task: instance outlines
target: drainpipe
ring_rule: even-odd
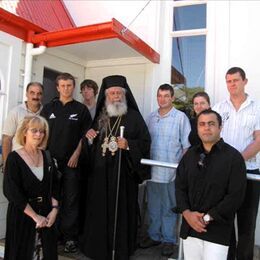
[[[25,100],[26,96],[26,87],[29,82],[31,82],[32,72],[32,68],[33,56],[39,55],[44,53],[46,49],[46,46],[42,45],[36,48],[33,48],[33,44],[31,43],[27,43],[26,46],[25,63],[24,80],[23,97],[23,101]]]

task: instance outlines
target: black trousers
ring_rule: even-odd
[[[254,247],[255,241],[255,234],[256,222],[259,204],[260,186],[260,182],[249,180],[248,179],[246,193],[244,201],[242,205],[239,209],[237,213],[238,237],[236,244],[235,230],[234,228],[229,249],[228,256],[227,260],[234,260],[236,255],[237,260],[253,260]],[[249,172],[247,173],[259,174],[259,170],[254,170],[254,172]]]
[[[59,168],[63,174],[62,177],[61,187],[62,193],[62,197],[60,213],[60,230],[64,237],[65,241],[71,240],[76,241],[78,240],[79,230],[79,199],[80,201],[79,194],[79,179],[80,173],[78,168],[71,168],[67,166],[59,167]]]

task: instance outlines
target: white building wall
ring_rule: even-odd
[[[0,67],[2,86],[2,91],[5,95],[3,100],[1,99],[4,105],[4,110],[2,115],[5,116],[7,113],[7,111],[18,103],[20,92],[17,90],[21,84],[22,73],[21,64],[23,42],[17,38],[10,35],[6,33],[0,31]],[[2,119],[0,125],[0,127],[2,123]],[[1,135],[1,129],[0,132]]]
[[[260,35],[258,32],[258,26],[260,23],[260,17],[258,13],[260,9],[260,1],[209,1],[207,10],[209,14],[208,19],[207,51],[206,84],[207,91],[211,94],[213,103],[217,102],[226,98],[228,95],[225,82],[225,73],[230,67],[237,66],[242,67],[245,71],[249,80],[247,87],[247,92],[257,100],[260,100],[260,88],[257,87],[260,81],[260,75],[257,62],[260,55]]]
[[[57,50],[48,49],[44,54],[37,56],[33,58],[32,81],[36,81],[43,82],[44,68],[51,69],[60,72],[67,72],[71,74],[75,77],[76,83],[76,88],[74,92],[74,98],[81,101],[80,86],[79,88],[80,83],[84,80],[85,72],[85,67],[82,60],[80,60],[74,56],[68,54],[68,53]]]
[[[2,127],[3,121],[9,109],[18,104],[19,98],[22,93],[22,89],[20,87],[21,69],[20,67],[21,63],[22,45],[22,41],[18,39],[3,32],[0,32],[0,76],[1,84],[0,107],[0,141],[2,134]],[[3,194],[2,184],[3,182],[3,174],[0,174],[0,238],[4,238],[6,225],[5,226],[7,206],[7,201]],[[1,154],[0,159],[1,161]]]
[[[143,58],[129,58],[125,59],[120,59],[92,61],[88,62],[86,67],[86,71],[85,78],[89,78],[96,81],[99,86],[101,86],[102,80],[105,77],[111,75],[121,75],[125,76],[139,107],[141,113],[146,117],[150,111],[149,110],[149,106],[151,102],[151,97],[149,89],[149,85],[147,85],[146,79],[146,75],[150,74],[149,65],[147,68],[147,60]]]

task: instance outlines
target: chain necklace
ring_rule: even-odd
[[[39,157],[39,152],[37,149],[37,159],[36,160],[32,157],[34,156],[32,156],[27,152],[25,148],[24,147],[24,151],[29,159],[30,159],[33,164],[34,167],[39,167],[40,155]]]
[[[106,136],[105,136],[103,144],[101,145],[102,151],[102,156],[105,156],[106,154],[107,148],[111,153],[113,157],[118,149],[118,145],[116,139],[116,135],[118,131],[121,121],[122,116],[118,116],[116,120],[111,130],[110,119],[109,117],[108,126],[109,130],[109,134],[108,135],[108,130],[106,125]],[[113,132],[113,130],[114,131],[114,135]],[[115,132],[114,130],[115,129]]]

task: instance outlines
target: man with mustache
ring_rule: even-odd
[[[32,116],[39,115],[41,111],[42,107],[41,102],[43,94],[43,85],[38,82],[30,82],[26,88],[26,93],[27,101],[13,108],[9,113],[5,121],[2,133],[2,156],[4,166],[5,162],[8,155],[12,150],[16,150],[21,147],[17,144],[15,136],[16,132],[24,118],[24,117],[28,116]]]
[[[150,177],[149,168],[140,164],[140,158],[149,158],[150,140],[150,136],[146,125],[139,111],[138,107],[131,91],[126,81],[125,77],[118,75],[104,77],[97,102],[96,116],[91,129],[86,133],[89,151],[91,169],[88,173],[88,190],[85,226],[83,231],[81,249],[86,256],[96,260],[112,259],[112,249],[115,248],[115,259],[118,260],[127,260],[134,252],[136,248],[136,243],[138,216],[138,184]],[[119,186],[118,207],[115,206],[117,190],[117,182],[120,153],[121,155],[120,182]],[[121,125],[125,127],[124,135],[120,137],[120,129]],[[117,227],[114,226],[115,220],[115,209],[117,208]],[[113,246],[114,236],[116,230],[115,243],[115,247]]]

